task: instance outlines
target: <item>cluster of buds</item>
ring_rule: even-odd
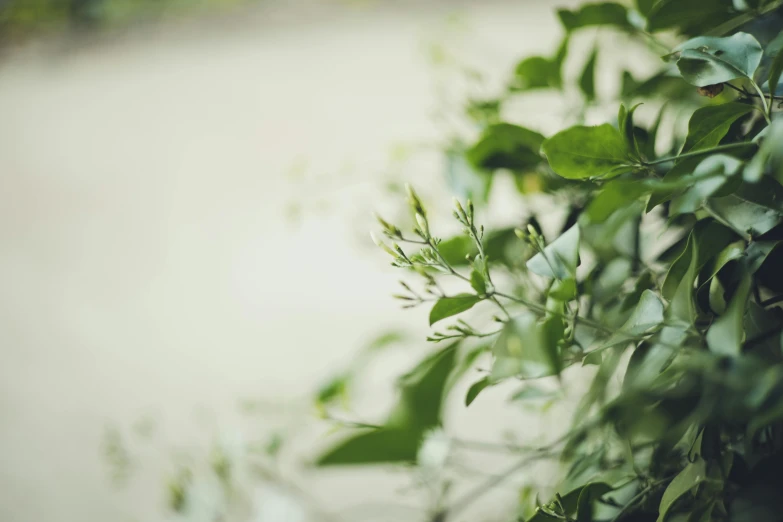
[[[482,336],[482,334],[467,323],[460,319],[457,324],[448,326],[446,329],[448,333],[436,332],[427,337],[427,341],[434,342],[438,342],[447,339],[451,339],[455,337],[463,337]]]
[[[474,237],[476,241],[482,240],[484,235],[484,229],[483,225],[477,230],[474,223],[474,207],[472,201],[468,199],[464,208],[458,199],[454,197],[454,208],[453,215],[457,221],[465,227],[464,232],[469,235]]]
[[[533,249],[539,252],[543,251],[546,246],[545,240],[538,231],[537,229],[528,223],[526,231],[518,228],[514,231],[516,236],[524,241],[533,247]]]

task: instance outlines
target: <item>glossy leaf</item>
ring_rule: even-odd
[[[755,236],[763,234],[769,231],[779,224],[783,218],[781,212],[748,200],[733,194],[728,196],[717,198],[711,198],[708,203],[709,209],[723,221],[739,234],[743,236]]]
[[[579,227],[575,225],[538,253],[527,262],[527,267],[532,272],[547,277],[553,277],[560,280],[574,278],[579,261],[579,254],[580,234]]]
[[[676,501],[688,493],[694,488],[707,479],[707,475],[706,464],[704,460],[699,459],[694,462],[687,465],[672,481],[667,487],[660,501],[659,512],[657,522],[664,522],[670,509]]]
[[[690,118],[687,137],[681,153],[689,152],[711,148],[717,146],[726,135],[731,125],[738,119],[754,110],[752,105],[739,103],[723,103],[725,104],[707,106],[697,109]]]
[[[592,127],[582,126],[575,126],[560,132],[543,142],[542,149],[552,168],[558,175],[570,179],[580,179],[603,176],[618,172],[621,167],[628,165],[628,150],[623,137],[616,128],[608,124]]]
[[[429,317],[429,322],[430,326],[441,320],[458,314],[468,310],[482,300],[479,296],[471,294],[462,294],[457,296],[442,298],[438,300],[431,310]]]
[[[752,78],[761,61],[763,49],[756,39],[748,33],[739,32],[729,37],[697,37],[679,46],[674,51],[680,54],[676,64],[684,79],[690,83],[699,87],[722,83],[739,78]]]

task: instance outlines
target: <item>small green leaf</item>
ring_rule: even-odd
[[[486,282],[483,274],[474,268],[471,272],[470,281],[471,287],[480,295],[486,294]]]
[[[598,48],[594,47],[586,63],[579,80],[579,85],[583,93],[588,101],[591,101],[595,99],[595,69],[597,58]]]
[[[553,281],[548,293],[548,297],[555,299],[559,301],[568,302],[576,298],[577,292],[577,286],[574,278],[569,278],[565,279],[556,279]]]
[[[655,293],[650,290],[645,290],[642,293],[639,301],[630,316],[618,331],[613,334],[606,342],[601,345],[603,349],[635,339],[640,336],[645,335],[660,327],[664,320],[664,309],[662,301]]]
[[[695,86],[701,87],[725,82],[739,78],[752,78],[761,61],[763,50],[758,41],[748,33],[738,32],[731,36],[722,38],[718,37],[700,37],[694,38],[677,47],[674,52],[679,52],[677,66],[684,79]]]
[[[453,297],[447,297],[439,299],[433,307],[429,316],[429,322],[430,326],[441,320],[458,314],[468,310],[482,300],[479,296],[471,294],[461,294]]]
[[[706,335],[707,344],[712,352],[722,355],[738,356],[741,352],[744,333],[743,320],[751,287],[751,273],[745,272],[742,277],[738,286],[725,311],[710,327]]]
[[[509,401],[518,401],[535,400],[550,399],[559,396],[558,392],[544,390],[543,389],[528,385],[514,393],[509,399]]]
[[[487,376],[472,384],[468,391],[465,398],[465,407],[469,406],[485,388],[491,385],[491,382]]]
[[[579,263],[579,253],[580,233],[578,225],[575,225],[542,250],[544,251],[538,253],[527,262],[528,269],[534,273],[547,277],[552,277],[562,280],[574,277]]]
[[[590,26],[603,25],[607,25],[616,26],[622,28],[629,28],[628,16],[626,7],[620,4],[611,2],[605,2],[603,3],[585,4],[575,11],[564,9],[558,9],[558,15],[566,31],[572,31],[576,29]]]
[[[420,441],[420,433],[411,430],[391,429],[380,429],[359,434],[345,440],[323,454],[316,461],[316,466],[349,465],[361,465],[385,463],[398,463],[405,462],[410,463],[415,462]]]
[[[783,147],[779,144],[783,143],[783,120],[774,120],[771,125],[766,128],[766,133],[758,151],[747,165],[743,174],[745,181],[752,183],[759,183],[767,173],[771,174],[779,183],[783,181]],[[778,55],[783,57],[783,51]]]
[[[735,121],[753,110],[753,105],[738,103],[726,103],[719,105],[713,105],[702,107],[696,110],[690,118],[687,139],[680,153],[689,152],[711,148],[718,145],[728,132],[730,127]]]
[[[617,172],[621,168],[628,165],[628,150],[623,137],[617,129],[608,123],[598,126],[575,126],[560,132],[543,142],[542,149],[555,173],[569,179],[580,179],[603,176]]]
[[[701,483],[707,479],[706,464],[704,460],[698,459],[697,461],[689,464],[677,475],[667,487],[661,499],[659,509],[659,515],[656,522],[664,522],[664,521],[669,510],[676,501]]]
[[[468,161],[477,168],[486,170],[507,169],[514,171],[525,171],[533,168],[543,161],[539,151],[545,138],[541,134],[523,127],[506,123],[499,123],[490,126],[485,130],[480,139],[466,154]]]
[[[623,104],[621,104],[618,117],[618,123],[619,129],[625,140],[626,146],[627,149],[632,152],[635,158],[640,158],[640,153],[639,146],[636,137],[633,116],[635,111],[642,103],[638,103],[627,110]]]

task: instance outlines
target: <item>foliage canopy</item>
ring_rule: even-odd
[[[497,175],[516,180],[522,209],[531,186],[545,193],[561,216],[559,231],[544,233],[546,217],[530,213],[514,227],[485,230],[478,217],[485,201],[455,201],[454,216],[465,232],[454,238],[439,238],[436,223],[412,188],[407,201],[416,225],[404,228],[378,218],[384,239],[374,239],[407,275],[400,298],[406,307],[429,306],[432,343],[441,343],[400,381],[400,400],[382,426],[365,426],[317,457],[318,465],[402,463],[423,465],[432,433],[443,433],[443,405],[457,379],[486,359],[491,365],[473,384],[462,402],[473,409],[483,390],[513,379],[526,385],[511,400],[531,403],[553,392],[536,386],[533,380],[589,379],[572,424],[539,448],[508,448],[515,464],[462,497],[446,492],[431,521],[458,520],[462,510],[494,486],[537,459],[556,459],[562,466],[561,482],[552,492],[523,490],[518,511],[507,514],[510,521],[690,521],[775,522],[783,520],[783,496],[783,350],[781,345],[783,281],[783,122],[778,113],[783,65],[783,2],[764,0],[638,0],[633,7],[611,1],[558,10],[565,37],[553,56],[531,56],[519,62],[504,93],[482,105],[489,113],[475,120],[483,127],[475,144],[461,149],[475,176],[488,186]],[[620,33],[663,56],[659,71],[641,81],[625,71],[618,80],[617,119],[593,126],[579,122],[548,137],[504,118],[503,106],[510,100],[541,89],[564,93],[580,89],[585,106],[610,97],[596,89],[597,47],[587,55],[583,72],[571,82],[562,71],[576,33],[587,27]],[[680,114],[690,115],[686,132],[663,124]],[[478,328],[481,307],[494,307],[497,315]],[[461,282],[461,292],[446,292],[445,278]],[[333,397],[320,397],[321,406],[329,409]]]

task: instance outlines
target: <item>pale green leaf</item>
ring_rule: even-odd
[[[701,483],[707,479],[706,464],[704,460],[698,459],[696,462],[690,463],[677,475],[667,487],[661,499],[659,509],[659,515],[656,522],[664,522],[669,510],[676,501]]]
[[[684,79],[694,85],[701,87],[725,82],[739,78],[752,78],[761,61],[763,51],[761,46],[753,36],[747,33],[739,32],[729,37],[700,37],[694,38],[677,47],[674,51],[680,53],[677,62],[677,66]]]
[[[743,320],[751,287],[751,273],[745,272],[742,277],[736,290],[724,313],[712,323],[706,335],[707,344],[712,352],[721,355],[737,356],[741,353],[743,337],[744,337]]]
[[[527,266],[530,271],[539,275],[563,280],[574,277],[579,260],[580,231],[578,225],[574,225],[554,241],[545,247],[543,251],[538,253],[527,262]]]

